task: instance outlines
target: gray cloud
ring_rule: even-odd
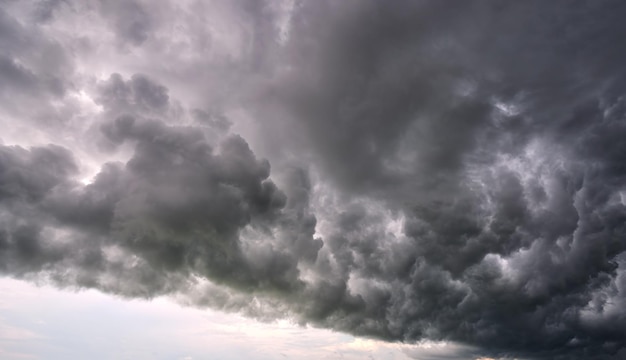
[[[72,72],[71,58],[63,50],[62,46],[52,40],[46,39],[39,29],[32,29],[14,19],[2,9],[0,9],[0,45],[4,49],[0,58],[0,97],[3,103],[3,112],[22,117],[24,121],[30,121],[44,115],[35,111],[24,109],[23,106],[32,106],[35,110],[50,111],[44,107],[48,101],[61,98],[65,95],[67,88],[71,86],[65,78]]]
[[[192,24],[197,35],[205,31],[188,11],[173,11],[173,4],[152,7],[142,2],[104,4],[88,10],[100,17],[117,42],[130,45],[149,62],[163,50],[167,60],[176,46],[211,60],[199,60],[187,54],[168,69],[147,64],[141,73],[127,45],[112,48],[121,59],[119,72],[91,80],[62,71],[69,85],[71,78],[87,86],[98,108],[80,129],[94,144],[45,145],[27,149],[15,146],[0,147],[0,256],[4,273],[35,280],[44,278],[63,286],[91,287],[125,296],[147,297],[170,294],[190,304],[214,307],[267,319],[285,315],[302,322],[391,341],[447,340],[469,345],[458,356],[505,356],[531,359],[620,359],[626,349],[623,5],[618,1],[449,3],[438,2],[296,2],[290,12],[277,5],[243,1],[214,8],[238,21],[249,19],[228,41],[223,33],[206,32],[212,43],[202,47],[198,39],[160,35],[176,21]],[[69,51],[72,41],[49,39],[2,16],[0,25],[8,29],[0,38],[12,52],[0,60],[3,89],[52,103],[51,98],[68,100],[51,86],[49,69],[26,56],[26,50],[39,47],[58,52],[59,66],[80,62],[80,53]],[[113,159],[102,165],[91,183],[79,183],[82,154]],[[37,26],[59,26],[58,18],[72,19],[53,4],[33,9]],[[8,97],[0,97],[2,109],[16,116]],[[201,96],[184,94],[208,90],[204,104]],[[175,20],[165,20],[164,9],[172,10]],[[67,133],[77,132],[77,127],[56,126]]]
[[[152,29],[152,19],[140,1],[100,1],[98,5],[102,14],[111,24],[119,41],[123,44],[128,43],[134,46],[140,46],[147,40]]]
[[[453,338],[514,355],[545,357],[600,356],[624,346],[619,327],[599,335],[579,318],[592,293],[616,279],[617,257],[624,249],[620,225],[623,214],[621,175],[612,146],[621,147],[602,128],[621,138],[619,121],[607,119],[607,108],[619,107],[622,50],[615,36],[624,30],[615,18],[617,4],[608,2],[584,3],[571,12],[563,3],[454,4],[416,3],[389,6],[373,2],[355,5],[318,2],[304,3],[294,17],[285,60],[294,70],[271,82],[261,95],[260,108],[286,112],[278,126],[293,126],[307,142],[328,179],[346,192],[379,200],[406,215],[405,235],[410,239],[410,259],[404,273],[381,271],[372,265],[394,260],[374,256],[368,234],[356,234],[358,241],[326,239],[346,281],[355,274],[387,285],[378,308],[385,309],[386,329],[379,331],[384,336],[406,338]],[[335,230],[344,235],[365,227],[357,222],[363,210],[349,210]],[[375,233],[374,248],[387,242],[390,235]],[[358,264],[359,255],[369,260],[366,264]],[[600,38],[607,46],[594,46]]]

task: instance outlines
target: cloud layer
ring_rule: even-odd
[[[623,164],[626,121],[623,33],[624,3],[617,1],[487,1],[470,3],[346,1],[139,2],[3,1],[0,10],[0,42],[6,50],[0,57],[0,123],[6,130],[0,150],[0,269],[4,274],[69,287],[92,288],[129,297],[177,296],[183,302],[238,312],[261,318],[289,317],[304,323],[392,341],[445,340],[468,344],[481,355],[545,359],[618,359],[626,354],[626,168]]]

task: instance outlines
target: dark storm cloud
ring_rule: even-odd
[[[113,124],[122,138],[137,140],[135,155],[125,164],[106,164],[91,185],[84,186],[70,179],[76,172],[76,164],[67,150],[53,146],[28,150],[15,147],[2,148],[1,176],[3,221],[2,250],[4,271],[26,277],[29,273],[44,272],[59,284],[95,287],[128,296],[153,296],[178,289],[190,280],[180,276],[190,272],[238,287],[264,288],[289,287],[296,278],[299,252],[294,251],[294,257],[282,256],[283,266],[274,261],[264,265],[281,269],[257,268],[263,274],[254,273],[244,258],[237,237],[239,228],[251,223],[268,226],[282,216],[280,210],[285,204],[284,195],[268,180],[269,166],[267,162],[256,160],[244,140],[236,136],[227,138],[215,151],[192,129],[173,129],[156,122],[137,124],[131,118]],[[297,224],[296,220],[284,219],[288,225]],[[64,233],[68,227],[74,231]],[[116,248],[122,252],[115,256]]]
[[[578,2],[576,7],[562,2],[468,3],[403,2],[392,5],[375,2],[305,2],[294,15],[283,67],[294,69],[271,81],[261,95],[261,108],[280,108],[278,126],[294,126],[316,155],[325,176],[346,192],[379,200],[406,215],[405,235],[410,238],[404,270],[384,267],[395,261],[376,253],[377,247],[388,247],[389,234],[364,226],[381,221],[367,220],[367,210],[349,207],[336,221],[337,240],[332,235],[324,239],[340,280],[325,303],[332,309],[375,321],[376,316],[362,311],[368,304],[384,311],[384,328],[374,324],[365,330],[393,338],[430,338],[453,339],[494,349],[494,353],[534,357],[602,357],[624,346],[623,325],[613,323],[600,332],[579,317],[595,293],[614,282],[619,271],[616,257],[626,249],[622,224],[624,220],[622,156],[622,124],[623,62],[626,56],[618,37],[625,31],[619,18],[624,9],[618,2]],[[340,295],[348,291],[341,285],[356,276],[387,285],[361,292],[365,304]],[[364,330],[355,323],[352,332]]]
[[[441,4],[418,2],[402,2],[393,6],[376,2],[355,3],[304,2],[293,16],[290,41],[285,52],[285,68],[291,68],[261,95],[265,101],[276,99],[289,111],[292,118],[307,130],[306,135],[332,176],[347,188],[371,187],[375,191],[385,186],[409,185],[413,191],[421,173],[428,173],[430,178],[444,181],[462,166],[463,158],[476,147],[478,140],[496,141],[500,139],[485,139],[487,131],[494,131],[491,116],[494,101],[508,102],[518,96],[531,107],[535,101],[543,101],[541,119],[528,120],[535,129],[548,126],[549,118],[566,102],[577,102],[622,73],[619,67],[619,43],[612,44],[600,53],[590,43],[619,32],[619,20],[605,22],[607,5],[580,4],[590,8],[569,10],[561,3],[498,4],[487,2],[476,4]],[[504,130],[515,125],[515,119],[500,125]],[[529,129],[523,125],[516,136],[523,136]],[[601,72],[611,72],[608,76],[595,76]],[[536,18],[559,19],[554,21],[541,21]],[[566,104],[572,109],[579,104]]]
[[[106,163],[89,186],[74,181],[77,167],[68,150],[53,146],[51,155],[43,149],[19,150],[33,157],[21,161],[13,155],[3,162],[3,202],[12,221],[19,224],[27,221],[26,215],[38,224],[38,231],[31,230],[29,239],[17,236],[19,228],[7,227],[6,255],[9,259],[24,244],[45,242],[45,236],[65,237],[56,253],[58,259],[30,268],[30,272],[46,272],[53,281],[63,285],[89,286],[128,296],[151,296],[178,291],[193,282],[190,276],[208,277],[212,281],[250,292],[284,292],[300,287],[298,264],[314,262],[322,242],[313,238],[316,219],[309,211],[306,174],[287,181],[288,191],[294,195],[288,204],[284,193],[269,179],[270,167],[266,160],[258,160],[240,135],[226,135],[214,146],[208,143],[204,128],[166,125],[162,122],[128,114],[116,115],[125,110],[148,113],[168,103],[167,90],[138,74],[126,82],[117,75],[104,83],[101,101],[105,109],[104,114],[114,118],[101,125],[102,141],[107,141],[109,150],[128,142],[135,150],[127,163]],[[268,239],[266,243],[244,243],[239,239],[243,227]],[[39,259],[46,253],[35,245],[25,247],[31,259]],[[85,254],[91,254],[95,263],[85,266],[79,259]],[[60,161],[52,156],[58,153],[65,156]],[[12,268],[8,272],[26,276]],[[69,267],[73,271],[65,271],[61,265]],[[64,253],[65,246],[72,250]]]
[[[88,186],[76,181],[79,164],[68,150],[54,146],[32,148],[2,147],[0,162],[0,245],[3,272],[23,277],[45,276],[64,286],[92,287],[127,296],[185,295],[187,302],[269,318],[288,315],[302,322],[391,341],[447,340],[470,345],[456,356],[505,356],[535,359],[620,359],[626,350],[626,279],[626,201],[624,65],[626,58],[623,42],[625,5],[618,1],[435,2],[321,1],[296,2],[281,41],[277,10],[267,3],[243,1],[227,7],[235,19],[247,19],[246,45],[216,79],[228,84],[242,72],[249,74],[233,113],[245,112],[257,121],[253,142],[269,156],[275,169],[255,155],[245,139],[228,131],[246,127],[209,106],[187,111],[158,79],[160,73],[111,76],[96,83],[94,100],[101,108],[89,131],[100,149],[112,154],[128,152],[129,159],[105,164]],[[144,2],[114,3],[98,7],[117,40],[150,52],[158,41],[152,35],[164,20]],[[11,87],[40,98],[46,72],[11,55],[0,58],[0,73]],[[11,35],[24,30],[6,17],[0,24],[9,30],[0,36],[16,54],[22,54],[21,37]],[[202,67],[180,60],[202,76]]]
[[[77,168],[69,151],[54,145],[27,150],[19,147],[1,147],[0,152],[0,221],[2,225],[2,231],[0,235],[0,254],[3,271],[16,274],[35,271],[39,271],[52,264],[63,259],[63,247],[53,243],[42,237],[41,215],[35,209],[52,189],[61,186],[67,182],[69,177],[77,172]]]
[[[28,202],[32,202],[40,200],[53,188],[78,171],[69,151],[63,148],[54,145],[50,146],[28,150],[16,146],[2,148],[0,160],[2,166],[0,196],[4,200],[18,200]]]
[[[285,204],[285,197],[268,178],[270,163],[256,159],[243,138],[231,135],[215,148],[206,143],[204,136],[194,128],[168,127],[157,121],[141,120],[126,115],[102,127],[103,134],[114,143],[120,144],[125,141],[136,141],[134,154],[125,165],[109,165],[86,187],[73,198],[63,194],[51,200],[52,212],[60,215],[64,223],[75,221],[79,224],[94,225],[93,230],[102,231],[115,242],[143,257],[151,266],[170,271],[192,271],[238,286],[254,286],[259,281],[274,281],[271,277],[259,279],[252,273],[244,259],[237,239],[239,230],[249,224],[263,226],[277,221]],[[282,271],[298,271],[289,266]],[[106,219],[110,219],[108,224],[99,224]]]

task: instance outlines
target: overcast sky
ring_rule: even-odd
[[[626,69],[626,2],[619,0],[436,1],[316,0],[149,1],[131,0],[0,0],[0,288],[0,354],[5,358],[180,359],[371,358],[406,359],[624,359],[626,355]]]

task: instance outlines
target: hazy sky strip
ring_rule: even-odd
[[[174,359],[181,360],[218,359],[392,359],[397,360],[412,359],[419,353],[421,359],[454,359],[462,346],[442,343],[424,343],[419,345],[391,344],[298,325],[284,321],[267,323],[261,323],[235,315],[181,306],[165,299],[145,300],[123,300],[92,291],[77,292],[60,291],[48,286],[38,287],[24,282],[3,278],[0,282],[0,289],[4,295],[0,303],[0,354],[3,359],[66,359],[70,358],[113,359]]]

